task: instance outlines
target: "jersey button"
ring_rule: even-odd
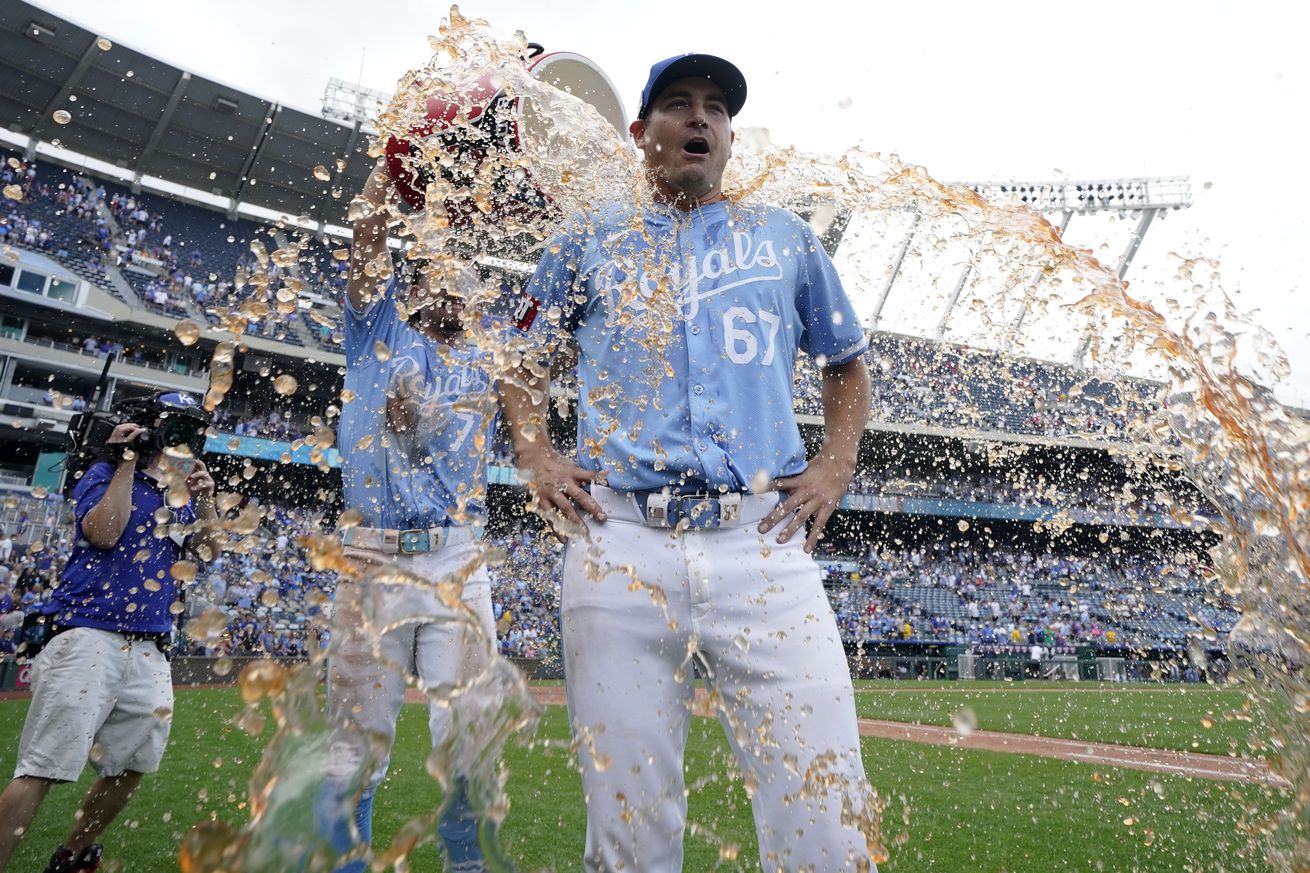
[[[693,387],[693,393],[698,396],[704,394],[704,387],[698,384]]]
[[[699,325],[692,324],[690,331],[693,335],[698,335],[701,333],[701,329]]]

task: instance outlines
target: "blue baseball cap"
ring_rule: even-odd
[[[642,93],[638,119],[645,119],[651,103],[671,83],[683,78],[707,78],[724,92],[730,117],[735,117],[744,105],[747,93],[747,86],[744,76],[736,66],[721,58],[705,54],[687,53],[663,60],[653,65],[646,85]]]

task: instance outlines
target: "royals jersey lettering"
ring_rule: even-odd
[[[366,527],[408,529],[480,522],[485,514],[486,456],[496,427],[497,408],[488,375],[474,350],[435,342],[400,319],[395,304],[395,280],[384,294],[361,312],[345,306],[345,349],[348,367],[343,386],[355,396],[342,406],[339,443],[344,457],[343,478],[345,505],[361,512]],[[388,397],[403,398],[413,418],[413,427],[393,428],[387,417]]]
[[[865,335],[826,252],[808,224],[784,209],[731,205],[724,201],[686,212],[664,207],[617,207],[579,221],[577,229],[556,239],[540,262],[528,290],[541,309],[530,332],[545,343],[571,333],[580,346],[578,441],[580,466],[607,472],[609,487],[623,491],[647,490],[687,481],[736,490],[805,470],[806,457],[792,408],[794,365],[799,350],[831,364],[846,363],[865,351]]]

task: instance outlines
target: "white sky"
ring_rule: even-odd
[[[737,127],[768,127],[774,142],[834,155],[853,145],[898,155],[945,181],[1189,175],[1196,205],[1153,225],[1128,277],[1141,283],[1172,270],[1169,252],[1218,257],[1235,302],[1271,331],[1292,361],[1293,376],[1278,392],[1288,402],[1310,407],[1310,289],[1302,274],[1310,229],[1310,179],[1304,171],[1310,84],[1310,54],[1302,44],[1308,17],[1297,4],[1268,2],[936,2],[860,4],[832,0],[626,3],[595,0],[484,0],[459,7],[506,33],[518,29],[550,50],[571,50],[592,58],[621,90],[631,117],[651,62],[686,50],[720,54],[743,69],[750,93]],[[42,6],[117,41],[216,80],[315,113],[330,75],[390,92],[400,74],[428,59],[427,34],[434,33],[449,4],[417,1],[271,3],[266,0],[38,0]],[[1123,242],[1112,236],[1113,262]]]

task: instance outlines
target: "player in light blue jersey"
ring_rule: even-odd
[[[589,871],[637,870],[658,873],[681,870],[686,810],[682,763],[694,692],[692,660],[701,668],[752,797],[762,866],[767,870],[871,870],[875,804],[862,767],[850,672],[812,550],[849,484],[870,402],[864,333],[828,257],[808,224],[783,209],[731,203],[722,194],[722,177],[733,139],[731,120],[745,102],[745,77],[727,60],[686,54],[654,65],[631,132],[644,157],[653,203],[613,205],[582,217],[544,250],[526,299],[527,364],[501,391],[520,467],[527,471],[540,508],[568,538],[561,605],[568,704],[581,760],[588,819],[584,866]],[[544,439],[548,372],[533,356],[549,357],[567,336],[578,345],[578,453],[566,458]],[[808,459],[793,412],[794,364],[799,351],[814,357],[822,372],[824,442]]]
[[[428,723],[434,749],[445,739],[450,720],[448,707],[435,698],[471,680],[495,655],[490,579],[481,565],[463,581],[463,610],[453,610],[438,596],[437,583],[457,579],[478,563],[486,490],[485,459],[497,418],[496,399],[480,357],[464,342],[461,299],[433,287],[427,264],[396,260],[388,248],[385,201],[391,188],[385,165],[379,161],[361,196],[379,209],[355,223],[345,317],[346,373],[339,433],[346,509],[360,513],[359,524],[342,533],[347,556],[365,565],[393,565],[411,579],[411,584],[386,584],[364,572],[358,581],[343,578],[337,587],[328,668],[329,718],[335,728],[329,751],[327,784],[318,801],[319,821],[340,853],[370,841],[373,794],[386,773],[398,715],[410,676],[433,694]],[[479,820],[469,806],[459,774],[448,774],[449,794],[438,827],[447,871],[489,870],[478,841]],[[340,870],[363,871],[366,863],[357,859]]]

